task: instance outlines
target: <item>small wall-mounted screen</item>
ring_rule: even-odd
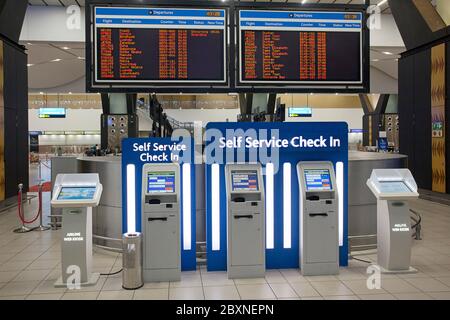
[[[255,171],[236,171],[232,172],[232,191],[259,191],[258,182],[258,177],[256,169]]]
[[[330,171],[327,169],[309,169],[304,171],[306,186],[307,191],[328,191],[332,190],[332,186],[331,182]]]
[[[175,171],[169,171],[167,172],[148,172],[148,186],[147,193],[175,193]]]
[[[400,181],[381,181],[379,182],[380,188],[380,192],[383,193],[408,193],[412,192],[410,189],[404,182]]]
[[[306,107],[294,107],[288,109],[288,117],[292,118],[305,117],[312,117],[312,108]]]
[[[94,199],[94,196],[96,191],[96,187],[62,187],[57,199],[60,200],[90,200]]]
[[[39,111],[39,118],[65,118],[66,116],[66,112],[65,108],[40,108]]]

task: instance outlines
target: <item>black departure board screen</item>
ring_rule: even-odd
[[[284,85],[334,84],[363,84],[362,47],[362,34],[363,14],[359,12],[354,13],[346,12],[276,11],[254,10],[239,10],[239,80],[240,84],[263,85],[271,84]]]
[[[227,83],[226,52],[226,11],[222,9],[145,8],[141,7],[95,7],[94,43],[95,65],[94,75],[96,83],[113,83],[169,84],[180,83]]]

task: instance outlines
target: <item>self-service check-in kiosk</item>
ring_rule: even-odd
[[[227,221],[228,231],[227,238],[228,252],[227,262],[228,278],[264,277],[265,273],[265,197],[263,185],[262,169],[260,164],[226,164],[227,211]]]
[[[300,162],[297,166],[297,170],[299,182],[300,198],[300,261],[301,271],[303,275],[331,275],[339,273],[339,246],[338,223],[338,191],[336,185],[334,168],[332,162]]]
[[[87,286],[96,284],[100,275],[97,273],[91,273],[92,263],[92,207],[96,207],[99,203],[102,192],[102,185],[100,184],[98,174],[60,174],[56,176],[51,204],[53,208],[62,208],[62,242],[61,246],[62,252],[62,276],[54,285],[58,287],[64,287],[70,285],[74,285]]]
[[[158,281],[175,281],[180,280],[181,276],[180,227],[180,174],[179,165],[174,163],[162,164],[145,164],[143,168],[142,199],[142,231],[144,239],[144,263],[143,276],[145,282]]]
[[[407,201],[418,198],[417,186],[411,172],[407,169],[374,169],[370,178],[366,183],[377,199],[377,262],[380,267],[382,272],[387,273],[416,272],[410,265],[411,259],[411,248],[412,240],[410,210]]]

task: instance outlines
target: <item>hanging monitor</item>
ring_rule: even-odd
[[[93,6],[90,11],[92,24],[92,38],[89,42],[92,47],[88,52],[93,66],[90,75],[91,88],[140,88],[151,87],[154,92],[158,87],[175,88],[186,91],[186,86],[206,87],[223,86],[228,85],[227,62],[227,10],[219,8],[163,7],[111,7]],[[89,67],[91,61],[87,61]]]
[[[365,14],[361,11],[304,11],[272,10],[249,10],[243,9],[238,11],[238,63],[237,82],[239,87],[294,88],[350,89],[363,91],[367,83],[368,68],[365,57],[367,50],[368,43],[365,31]]]
[[[307,118],[311,118],[312,116],[312,108],[306,107],[293,107],[288,109],[288,117],[293,118],[301,118],[299,117]]]

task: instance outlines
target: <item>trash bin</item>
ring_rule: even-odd
[[[142,237],[141,233],[127,233],[123,235],[123,255],[122,253],[123,264],[122,287],[126,289],[132,290],[137,289],[143,286],[142,261]]]

